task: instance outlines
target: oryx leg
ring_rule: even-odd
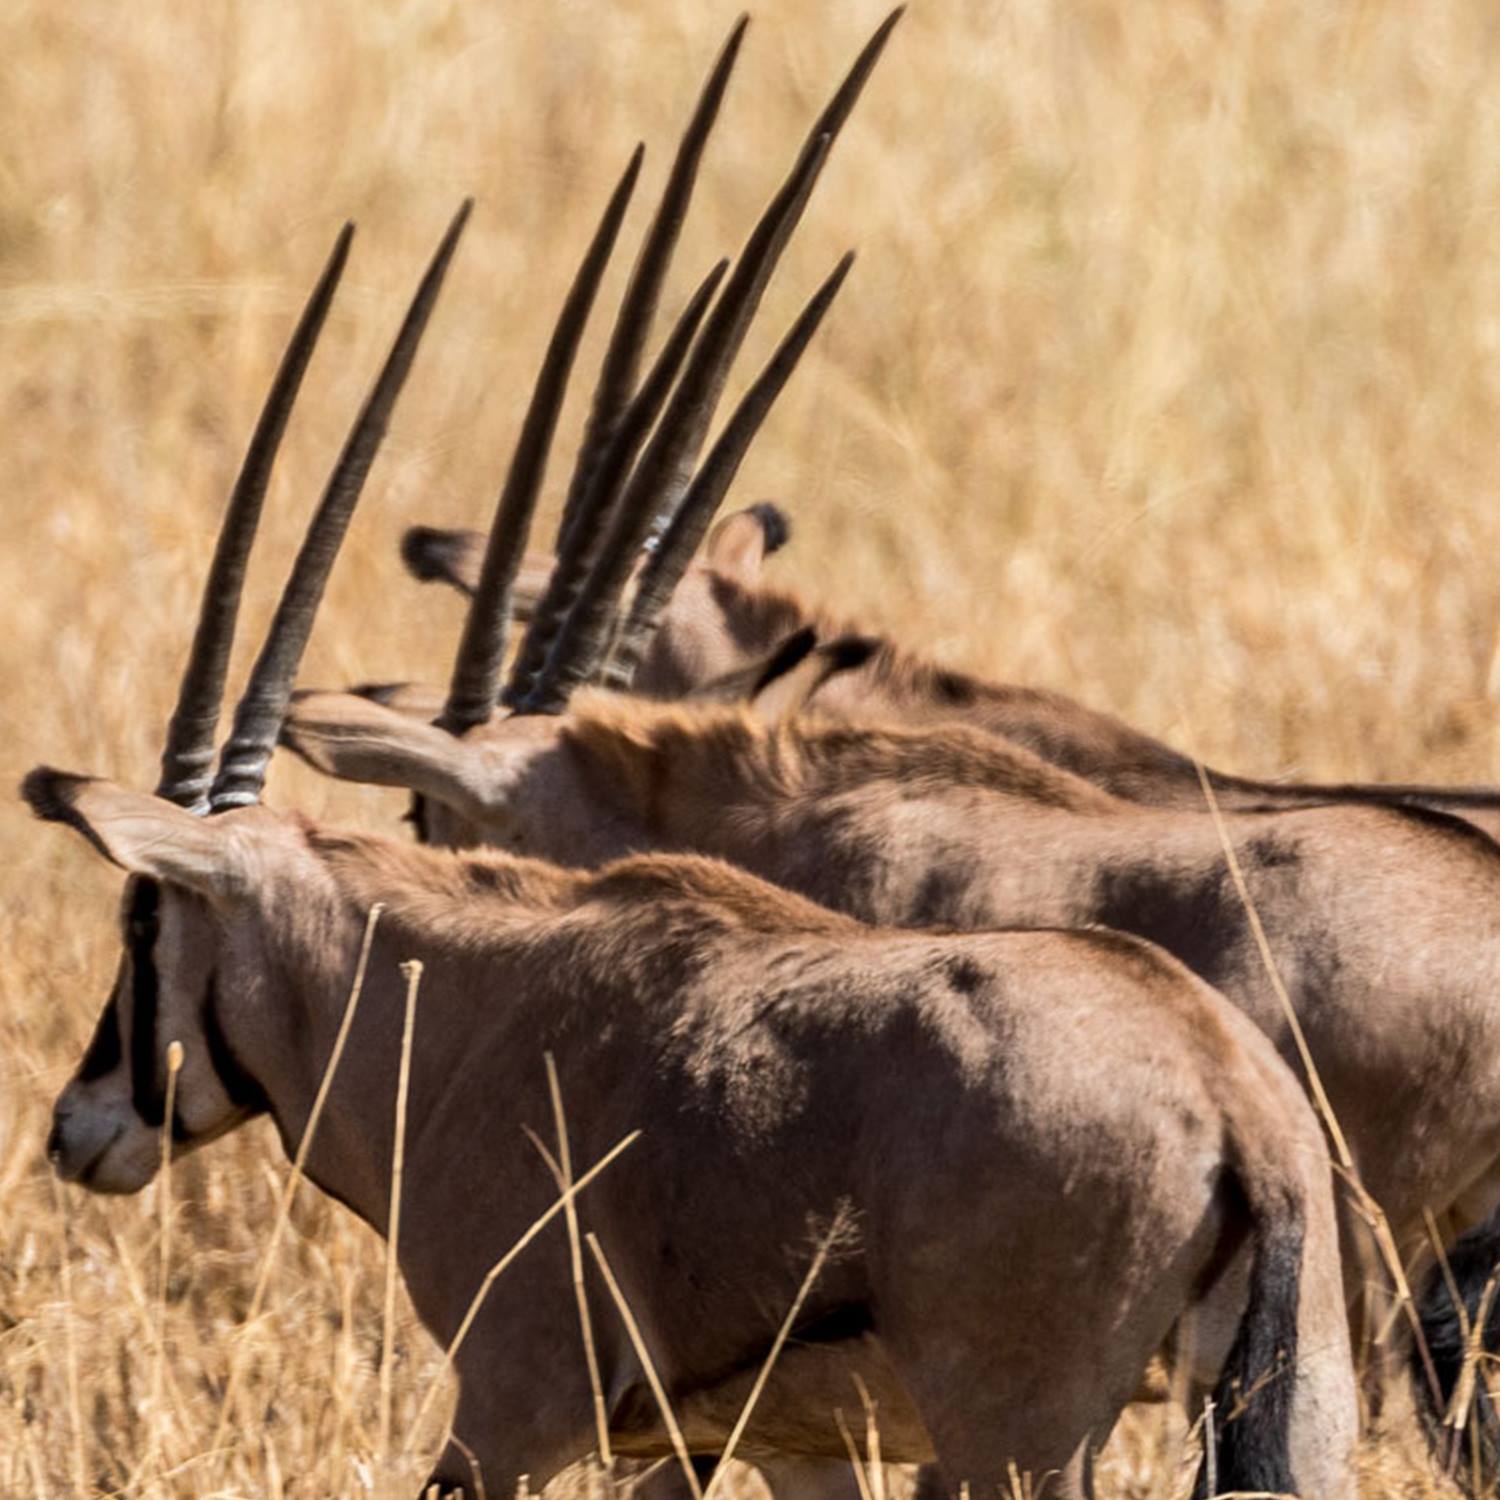
[[[436,1484],[441,1495],[456,1494],[466,1500],[513,1496],[523,1475],[532,1494],[539,1494],[552,1477],[596,1448],[588,1386],[582,1372],[566,1361],[538,1377],[546,1361],[535,1352],[551,1349],[570,1309],[555,1296],[534,1295],[528,1299],[513,1295],[484,1306],[455,1362],[459,1393],[448,1440],[420,1495]]]
[[[1457,1388],[1468,1357],[1468,1334],[1484,1308],[1483,1349],[1493,1354],[1500,1344],[1500,1253],[1500,1206],[1445,1248],[1446,1270],[1430,1255],[1429,1266],[1415,1293],[1428,1358],[1412,1346],[1409,1357],[1412,1398],[1429,1430],[1441,1424]],[[1483,1361],[1478,1369],[1469,1421],[1478,1428],[1481,1470],[1487,1480],[1500,1471],[1500,1419],[1488,1392],[1496,1380]]]

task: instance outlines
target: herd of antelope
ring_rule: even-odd
[[[765,584],[761,567],[789,533],[771,505],[714,519],[746,451],[848,274],[841,259],[709,445],[724,386],[769,279],[900,12],[861,51],[738,256],[716,265],[645,360],[696,175],[745,31],[736,25],[699,96],[612,327],[550,558],[526,549],[572,364],[642,164],[638,149],[609,201],[555,326],[487,535],[411,529],[402,550],[417,577],[447,580],[471,598],[448,686],[293,692],[321,593],[469,215],[466,203],[444,236],[328,482],[219,756],[214,750],[241,587],[276,453],[351,247],[346,227],[293,334],[227,506],[154,795],[43,767],[21,789],[37,817],[69,824],[126,873],[119,972],[85,1056],[57,1103],[47,1152],[61,1177],[102,1193],[140,1190],[162,1162],[267,1112],[312,1179],[383,1234],[390,1227],[407,960],[421,960],[423,1005],[411,1046],[399,1264],[421,1321],[454,1354],[458,1407],[429,1484],[470,1496],[536,1485],[593,1451],[712,1467],[753,1395],[737,1455],[830,1494],[849,1480],[845,1410],[874,1401],[884,1460],[922,1465],[923,1493],[1006,1494],[1020,1475],[1065,1498],[1092,1494],[1091,1459],[1127,1403],[1164,1386],[1203,1418],[1199,1491],[1349,1497],[1358,1425],[1404,1368],[1445,1463],[1465,1416],[1493,1423],[1472,1318],[1491,1306],[1500,1214],[1500,789],[1266,783],[1219,773],[1066,698],[948,672]],[[640,1134],[575,1200],[611,1267],[577,1293],[562,1225],[538,1236],[499,1279],[489,1268],[558,1198],[525,1130],[549,1112],[545,1054],[554,1058],[580,1163]],[[350,832],[260,802],[278,742],[332,776],[410,789],[417,841]],[[818,1222],[847,1226],[779,1343]]]

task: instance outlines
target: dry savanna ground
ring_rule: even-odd
[[[780,497],[798,529],[776,575],[960,666],[1062,688],[1233,768],[1260,773],[1495,779],[1500,688],[1500,19],[1484,0],[1428,0],[1419,10],[1357,3],[1222,5],[1203,0],[916,0],[834,157],[771,293],[747,368],[846,245],[861,250],[853,277],[737,486],[740,500]],[[0,786],[40,759],[148,785],[219,506],[293,314],[342,218],[360,221],[355,256],[280,467],[251,581],[241,666],[337,445],[423,260],[461,195],[480,205],[331,589],[302,680],[320,684],[441,672],[460,616],[455,601],[405,580],[393,544],[409,520],[472,525],[488,512],[554,305],[604,194],[639,137],[651,189],[735,5],[642,0],[635,4],[180,0],[10,0],[0,11],[0,601]],[[48,1105],[80,1051],[111,974],[117,877],[66,832],[32,824],[6,791],[0,823],[0,1495],[408,1495],[438,1432],[408,1427],[439,1367],[429,1342],[403,1311],[395,1376],[397,1430],[418,1453],[380,1466],[376,1428],[382,1254],[363,1226],[304,1189],[255,1325],[242,1328],[286,1165],[269,1132],[255,1128],[178,1167],[171,1195],[107,1202],[53,1186],[42,1155]],[[760,3],[683,246],[674,298],[741,238],[825,91],[880,14],[884,0]],[[1103,1472],[1111,1496],[1181,1495],[1186,1483],[1178,1430],[1147,1416],[1116,1437]],[[400,798],[340,789],[279,763],[269,790],[275,803],[383,825]],[[1370,1493],[1424,1495],[1438,1488],[1399,1427],[1365,1453]],[[220,1452],[207,1453],[228,1363],[243,1362],[246,1398]],[[160,1280],[161,1225],[171,1209],[171,1266]],[[576,1330],[561,1329],[557,1358],[577,1358]]]

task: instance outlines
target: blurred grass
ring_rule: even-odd
[[[746,353],[750,371],[845,246],[861,250],[853,278],[739,481],[738,498],[780,497],[798,527],[776,575],[958,665],[1065,689],[1242,772],[1494,778],[1500,455],[1500,14],[1478,0],[1428,0],[1419,13],[1365,3],[1241,6],[1182,0],[1126,8],[1099,0],[918,0],[839,144]],[[252,579],[239,660],[252,650],[319,486],[429,248],[464,193],[480,206],[336,576],[304,674],[309,684],[441,673],[459,620],[457,601],[405,581],[393,545],[409,520],[477,525],[488,513],[555,306],[607,190],[637,137],[649,146],[639,230],[689,104],[734,10],[673,0],[603,8],[570,0],[198,3],[11,0],[0,12],[0,600],[0,784],[42,759],[148,786],[218,511],[292,316],[343,218],[360,221],[355,257],[282,459]],[[105,1489],[126,1483],[154,1432],[175,1460],[202,1444],[283,1164],[264,1131],[216,1146],[178,1174],[185,1199],[169,1305],[171,1400],[147,1411],[156,1205],[53,1194],[41,1155],[47,1105],[76,1058],[110,978],[115,876],[65,833],[32,825],[6,797],[0,826],[0,1495],[75,1493],[66,1332],[76,1341],[83,1474]],[[308,1200],[259,1338],[259,1426],[236,1439],[232,1494],[368,1492],[380,1267],[371,1237],[335,1208]],[[825,93],[882,11],[882,0],[809,7],[766,0],[754,21],[682,247],[673,301],[744,234]],[[1171,1444],[1148,1419],[1117,1441],[1105,1482],[1119,1496],[1180,1491]],[[352,791],[278,764],[271,797],[316,813],[384,822],[400,798]],[[1432,1483],[1402,1435],[1369,1452],[1370,1492],[1425,1494]],[[408,1318],[399,1392],[406,1416],[433,1366]],[[206,1495],[199,1469],[146,1492]]]

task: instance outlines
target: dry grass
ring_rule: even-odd
[[[757,354],[847,243],[862,249],[854,275],[737,492],[783,497],[800,531],[777,571],[797,585],[915,635],[953,663],[1064,688],[1245,772],[1494,777],[1500,574],[1488,553],[1500,484],[1500,22],[1483,0],[1429,0],[1417,17],[1389,6],[1008,0],[917,0],[838,151],[769,300]],[[471,524],[488,510],[549,316],[603,194],[639,135],[653,183],[731,10],[672,0],[625,6],[325,0],[321,5],[11,0],[0,12],[0,413],[2,785],[41,758],[147,785],[216,511],[288,323],[342,217],[360,220],[355,259],[279,475],[249,602],[258,629],[320,480],[420,264],[460,195],[481,205],[335,581],[304,680],[434,674],[454,639],[456,603],[403,580],[392,543],[408,519]],[[263,1130],[217,1146],[179,1168],[161,1400],[152,1403],[160,1204],[54,1193],[41,1156],[47,1105],[78,1053],[109,978],[116,878],[74,840],[34,824],[0,801],[0,1098],[0,1495],[59,1496],[136,1481],[149,1451],[178,1464],[201,1450],[286,1164]],[[382,1257],[370,1234],[310,1193],[301,1201],[254,1342],[254,1425],[236,1432],[219,1482],[200,1465],[135,1491],[153,1495],[408,1494],[411,1479],[374,1476]],[[740,238],[827,85],[878,16],[882,0],[820,8],[764,0],[683,249],[680,289]],[[1172,1491],[1173,1442],[1145,1420],[1115,1443],[1105,1481],[1121,1497]],[[338,788],[281,764],[272,797],[334,816],[384,821],[400,799]],[[1371,1492],[1425,1495],[1433,1484],[1401,1438],[1370,1450]],[[434,1371],[433,1353],[407,1316],[395,1392],[398,1433]]]

